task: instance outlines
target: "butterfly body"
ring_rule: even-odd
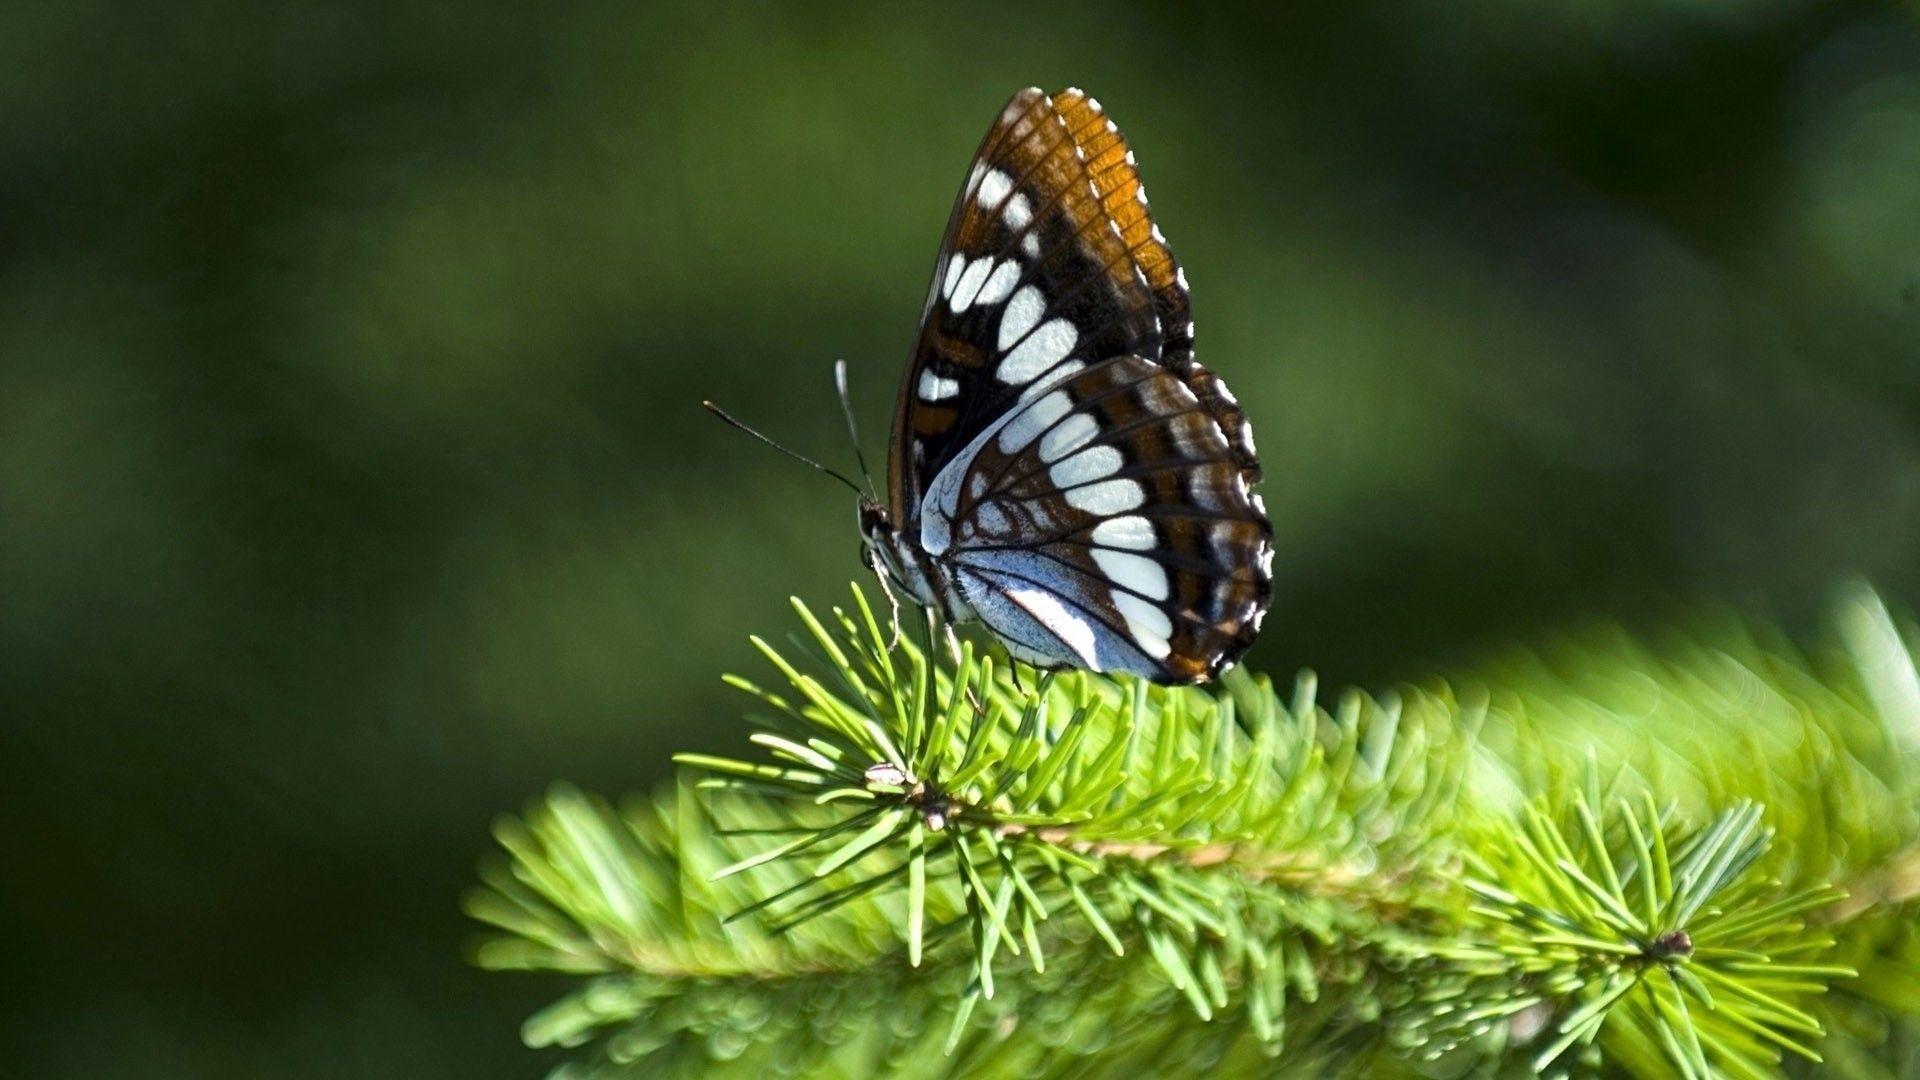
[[[1132,672],[1160,682],[1201,682],[1230,666],[1252,642],[1271,595],[1271,528],[1253,486],[1260,474],[1247,419],[1220,380],[1194,360],[1186,280],[1149,213],[1130,149],[1095,101],[1074,89],[1050,96],[1032,88],[1014,96],[984,140],[955,204],[923,312],[921,331],[898,397],[889,459],[887,504],[862,503],[862,541],[892,585],[953,623],[981,622],[1019,659],[1040,667]]]

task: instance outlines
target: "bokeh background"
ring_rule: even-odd
[[[1709,599],[1804,627],[1843,574],[1862,572],[1908,606],[1920,590],[1920,28],[1894,7],[1753,0],[1340,3],[1311,4],[1025,4],[962,11],[870,5],[9,4],[0,9],[0,839],[0,1044],[17,1076],[530,1076],[549,1061],[518,1046],[515,1028],[556,986],[467,968],[458,902],[494,817],[563,777],[611,793],[658,783],[671,750],[733,746],[740,706],[717,676],[756,665],[744,635],[787,631],[786,595],[833,600],[859,572],[850,498],[703,416],[698,399],[714,396],[808,452],[847,462],[828,369],[847,357],[870,454],[877,455],[945,213],[974,143],[1007,94],[1026,84],[1087,86],[1123,125],[1196,292],[1200,354],[1244,399],[1259,431],[1278,536],[1277,600],[1252,664],[1380,688],[1596,617],[1645,624]]]

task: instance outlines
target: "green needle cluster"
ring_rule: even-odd
[[[1920,1047],[1920,761],[1913,656],[1879,601],[1862,588],[1844,597],[1831,647],[1806,654],[1766,629],[1720,617],[1650,643],[1608,628],[1495,660],[1461,681],[1323,699],[1310,672],[1282,693],[1261,676],[1236,672],[1215,689],[1172,689],[1082,672],[1042,676],[962,646],[957,657],[897,640],[857,587],[848,606],[820,614],[795,601],[803,631],[783,650],[756,639],[777,680],[728,679],[755,700],[753,735],[740,757],[683,754],[680,784],[618,807],[564,787],[495,830],[507,857],[487,864],[467,910],[493,929],[476,953],[486,968],[560,971],[582,982],[524,1027],[530,1046],[567,1048],[558,1076],[692,1075],[1137,1076],[1143,1070],[1418,1076],[1589,1074],[1769,1077],[1826,1060],[1857,1075],[1901,1075]]]

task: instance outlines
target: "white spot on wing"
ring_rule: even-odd
[[[1149,550],[1155,546],[1155,537],[1151,524],[1146,518],[1134,515],[1104,519],[1092,530],[1092,539],[1094,543],[1114,548],[1126,548],[1138,550]]]
[[[1065,359],[1078,341],[1078,333],[1072,322],[1064,318],[1053,318],[1036,328],[1002,360],[996,372],[997,379],[1008,384],[1021,384],[1031,381]]]
[[[918,396],[925,401],[938,401],[957,396],[959,392],[959,384],[956,380],[940,377],[930,369],[921,371],[918,387]]]
[[[1109,446],[1101,446],[1086,449],[1066,457],[1052,465],[1049,470],[1049,476],[1055,485],[1062,488],[1069,488],[1091,483],[1112,475],[1124,464],[1124,459],[1119,449]]]
[[[1171,621],[1165,612],[1156,605],[1128,593],[1114,592],[1112,598],[1115,607],[1126,621],[1128,631],[1142,651],[1155,659],[1164,659],[1170,652]]]
[[[992,537],[1004,536],[1010,531],[1007,517],[994,502],[980,502],[974,507],[973,526],[975,533]]]
[[[964,256],[956,254],[951,257],[946,270],[942,286],[942,297],[950,299],[953,295],[957,283],[967,261]]]
[[[1022,240],[1022,250],[1028,257],[1037,259],[1041,252],[1040,240],[1037,232],[1028,232]]]
[[[976,260],[969,264],[961,275],[949,299],[949,307],[956,314],[962,313],[970,307],[992,269],[995,260],[990,255]]]
[[[981,206],[990,207],[999,205],[1011,191],[1012,179],[998,168],[987,172],[981,181],[977,194],[977,200]]]
[[[1039,588],[1028,586],[1008,588],[1007,594],[1012,601],[1023,609],[1069,648],[1088,669],[1100,671],[1095,650],[1095,629],[1084,618],[1069,610],[1054,594]]]
[[[1024,194],[1016,193],[1005,204],[1001,212],[1004,223],[1010,231],[1017,232],[1027,226],[1032,218],[1031,204]]]
[[[1092,417],[1083,412],[1068,418],[1043,436],[1040,443],[1040,455],[1043,462],[1051,463],[1086,444],[1098,433],[1098,425]]]
[[[1039,288],[1028,284],[1015,293],[1002,315],[998,335],[998,348],[1004,352],[1027,334],[1039,320],[1045,309],[1045,300]]]
[[[999,303],[1007,298],[1020,278],[1020,267],[1014,260],[1006,260],[998,264],[979,290],[974,303],[983,306]]]
[[[1064,391],[1055,391],[1036,400],[1013,415],[999,431],[998,445],[1002,453],[1011,455],[1019,452],[1053,424],[1071,410],[1071,402]]]
[[[1160,564],[1145,556],[1098,547],[1093,547],[1091,552],[1096,564],[1116,585],[1154,599],[1166,599],[1170,591],[1168,576]]]
[[[1111,479],[1067,490],[1065,494],[1070,505],[1097,515],[1108,516],[1123,513],[1143,504],[1145,500],[1144,490],[1138,482],[1130,479]]]

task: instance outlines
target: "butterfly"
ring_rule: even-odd
[[[1261,474],[1248,419],[1220,378],[1194,360],[1188,283],[1150,212],[1131,149],[1097,101],[1076,88],[1049,95],[1031,87],[1012,96],[984,137],[953,206],[922,313],[919,335],[898,394],[889,452],[886,501],[862,498],[859,523],[866,556],[885,583],[954,624],[979,622],[1016,658],[1038,668],[1130,672],[1160,683],[1194,683],[1216,677],[1239,659],[1257,635],[1271,596],[1272,529],[1254,485]]]

